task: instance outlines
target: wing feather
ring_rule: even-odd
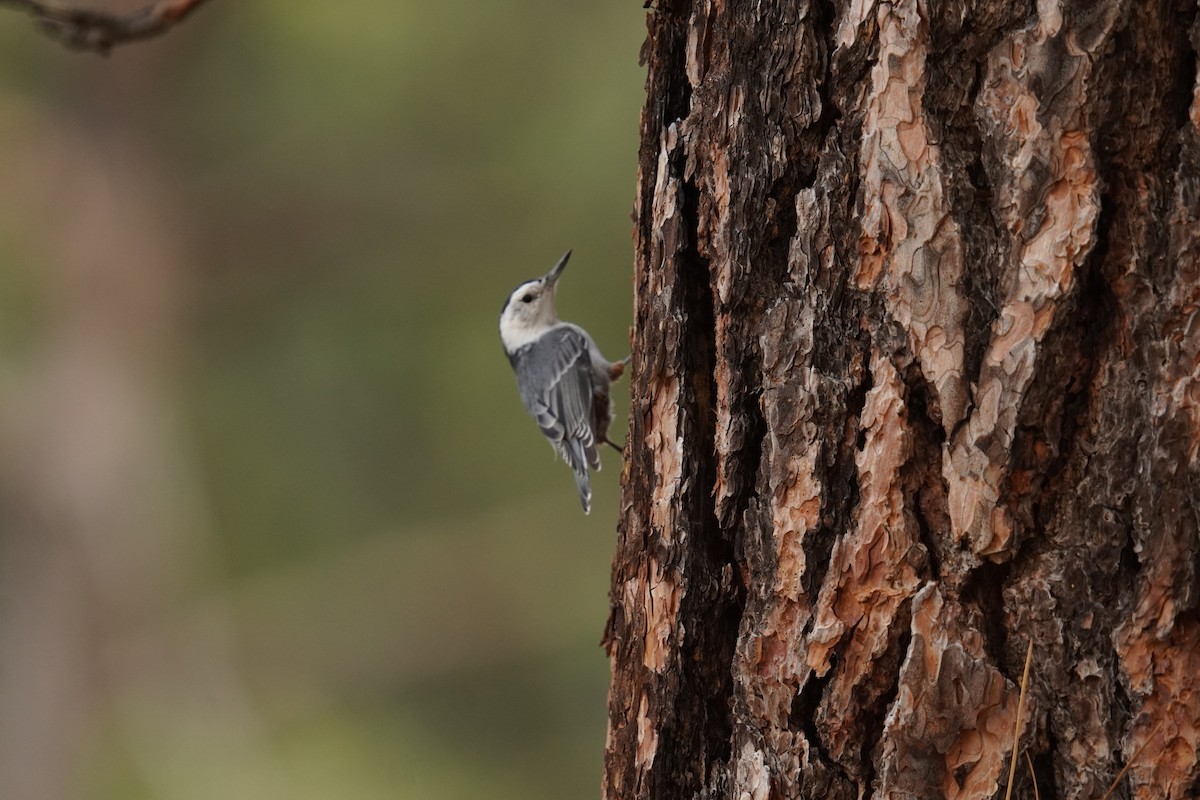
[[[591,493],[587,467],[598,470],[600,465],[593,428],[593,390],[591,362],[585,336],[568,326],[563,326],[546,333],[513,359],[524,406],[556,450],[574,471],[584,510],[589,510]]]

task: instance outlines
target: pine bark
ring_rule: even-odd
[[[649,67],[636,204],[636,309],[630,426],[606,646],[613,662],[603,791],[606,798],[982,798],[1002,796],[1013,746],[1029,754],[1013,796],[1052,798],[1100,798],[1126,766],[1113,797],[1182,798],[1200,796],[1200,139],[1197,5],[1190,1],[847,0],[661,0],[650,12],[643,58]],[[1027,643],[1034,658],[1019,744],[1012,738]]]

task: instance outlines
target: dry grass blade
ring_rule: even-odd
[[[1030,640],[1027,651],[1021,683],[1016,716],[1014,727],[1012,756],[1008,778],[1008,783],[1005,795],[1005,800],[1011,800],[1018,756],[1020,734],[1025,702],[1027,691],[1033,648],[1032,640]]]
[[[1031,758],[1027,750],[1024,754],[1031,778],[1034,794],[1034,800],[1040,800],[1040,794],[1038,788],[1036,776]]]
[[[1146,739],[1138,748],[1116,777],[1101,799],[1102,800],[1108,800],[1128,771],[1138,759],[1150,742],[1154,738],[1162,724],[1161,720],[1154,728]]]

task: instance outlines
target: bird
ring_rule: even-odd
[[[630,358],[611,363],[602,354],[592,337],[580,326],[559,320],[556,312],[555,295],[559,279],[571,255],[569,249],[548,273],[541,277],[523,282],[510,294],[501,311],[499,325],[501,342],[515,374],[519,392],[525,408],[557,452],[572,470],[584,513],[590,513],[592,496],[588,469],[599,471],[601,466],[597,445],[605,443],[623,452],[623,446],[608,440],[608,428],[612,420],[610,385],[621,377]]]

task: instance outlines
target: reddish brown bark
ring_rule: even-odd
[[[1026,643],[1036,648],[1020,748],[1031,754],[1041,798],[1098,798],[1131,761],[1113,797],[1180,798],[1200,795],[1200,586],[1200,170],[1197,6],[1190,2],[847,2],[660,2],[650,15],[637,208],[637,301],[628,459],[607,646],[614,665],[604,786],[606,798],[982,798],[1003,795]],[[1022,773],[1015,796],[1032,796],[1031,777]]]

